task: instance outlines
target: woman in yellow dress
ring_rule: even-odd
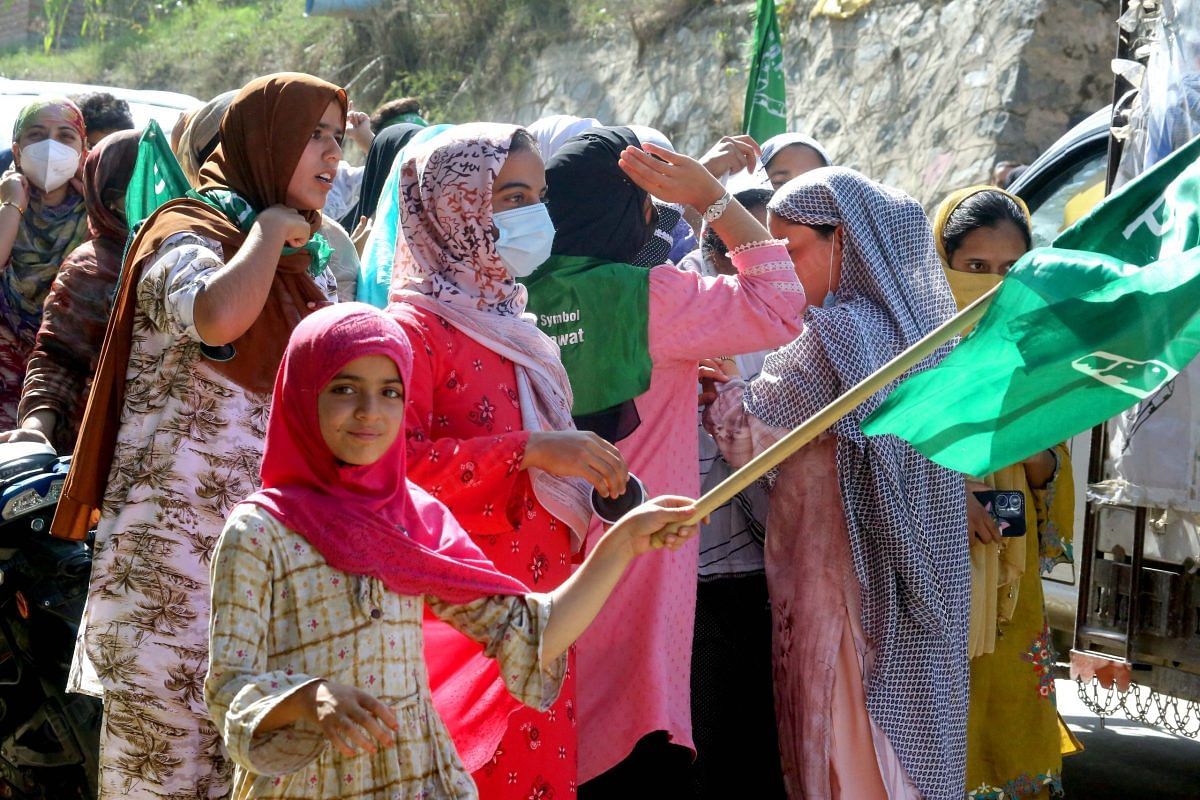
[[[966,795],[971,800],[1021,800],[1062,796],[1061,757],[1081,749],[1057,714],[1053,671],[1054,661],[1041,584],[1041,574],[1071,559],[1074,501],[1071,466],[1066,446],[1059,445],[984,477],[967,476],[971,544],[972,590],[969,651],[971,656]],[[995,187],[976,186],[954,192],[938,207],[933,224],[936,245],[958,307],[963,308],[1000,282],[1011,266],[1031,247],[1029,213],[1022,200]],[[990,490],[1022,493],[1024,500],[1025,535],[1005,537],[976,493]]]

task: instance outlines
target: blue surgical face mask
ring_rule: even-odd
[[[493,221],[500,234],[495,245],[498,254],[507,269],[514,278],[527,277],[550,257],[555,230],[545,203],[537,203],[532,205],[500,212],[493,214]]]

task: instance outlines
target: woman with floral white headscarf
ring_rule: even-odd
[[[399,222],[389,308],[413,343],[414,361],[406,418],[409,478],[445,504],[497,568],[540,592],[555,588],[571,574],[572,554],[579,550],[590,518],[589,483],[608,496],[623,492],[628,471],[616,448],[593,434],[572,430],[570,385],[556,345],[525,316],[526,290],[514,280],[548,257],[553,230],[541,199],[545,186],[544,169],[531,134],[517,126],[479,123],[459,126],[428,143],[408,150],[399,168]],[[557,702],[545,713],[526,708],[516,710],[482,753],[461,753],[483,797],[568,796],[576,780],[575,681],[572,667]],[[441,630],[429,647],[459,646],[467,640]]]
[[[967,698],[967,637],[970,584],[963,477],[934,464],[894,437],[865,438],[859,424],[888,394],[884,389],[842,419],[826,434],[783,463],[776,474],[771,495],[765,558],[773,614],[776,709],[786,786],[792,798],[916,798],[958,800],[963,797]],[[844,168],[822,168],[793,179],[776,192],[768,207],[771,233],[785,238],[807,296],[825,301],[808,307],[805,333],[769,356],[758,379],[726,383],[705,420],[729,462],[737,466],[813,414],[956,313],[923,210],[913,199]],[[944,355],[945,348],[913,369],[926,369]]]

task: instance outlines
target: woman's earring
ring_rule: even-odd
[[[832,287],[832,274],[834,265],[835,249],[831,241],[831,248],[830,263],[827,281],[827,293],[822,303],[822,308],[828,308],[836,304],[837,300]]]

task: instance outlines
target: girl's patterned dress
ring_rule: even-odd
[[[423,654],[422,612],[425,604],[443,620],[485,646],[485,653],[497,659],[509,691],[523,702],[545,709],[556,699],[566,663],[561,656],[548,673],[540,670],[540,640],[550,613],[550,599],[540,594],[483,598],[464,605],[450,605],[432,598],[404,596],[388,591],[379,580],[334,570],[305,539],[256,506],[243,505],[233,512],[215,552],[213,564],[212,653],[205,695],[235,764],[232,799],[267,798],[310,800],[349,797],[371,800],[469,800],[478,796],[432,703]],[[260,735],[254,733],[262,719],[293,692],[317,678],[354,686],[374,695],[393,709],[400,724],[395,745],[350,758],[342,756],[311,723],[301,722]]]

